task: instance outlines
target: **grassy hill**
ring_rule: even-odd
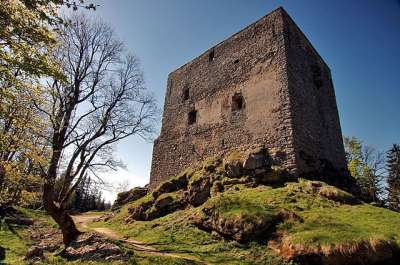
[[[156,247],[161,250],[196,257],[203,262],[211,264],[287,264],[291,262],[302,264],[386,264],[395,263],[399,259],[400,233],[400,214],[392,211],[360,202],[347,192],[319,181],[300,180],[294,182],[267,184],[266,178],[275,180],[281,177],[282,171],[272,166],[261,178],[246,176],[227,177],[227,159],[212,158],[161,184],[156,190],[137,200],[124,205],[112,218],[106,221],[92,223],[91,227],[107,227],[116,231],[127,238],[133,238]],[[209,189],[209,196],[201,202],[194,200],[197,207],[184,202],[195,196],[194,190],[199,194]],[[237,154],[233,156],[240,160],[243,156]]]
[[[296,181],[287,181],[284,170],[268,158],[268,154],[259,151],[256,155],[249,153],[234,152],[224,157],[215,157],[205,160],[162,183],[154,190],[130,197],[134,199],[117,210],[106,213],[98,220],[85,224],[85,230],[99,231],[105,235],[112,233],[111,238],[122,248],[129,250],[130,261],[77,261],[71,262],[52,253],[46,253],[46,260],[39,264],[177,264],[266,264],[275,265],[298,264],[377,264],[398,264],[400,256],[400,214],[389,210],[363,203],[347,192],[323,182],[300,179]],[[25,264],[22,258],[33,242],[29,238],[29,233],[25,228],[14,227],[12,231],[4,227],[0,232],[0,246],[8,246],[5,264]],[[55,225],[42,212],[23,210],[25,215],[40,221],[50,227]]]

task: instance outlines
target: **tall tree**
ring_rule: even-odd
[[[93,4],[84,5],[84,1],[62,0],[2,0],[0,7],[0,208],[17,203],[22,197],[26,200],[37,196],[39,192],[37,187],[39,182],[40,166],[46,164],[47,150],[46,145],[41,136],[45,132],[47,125],[40,114],[33,106],[32,101],[40,102],[43,98],[39,79],[43,77],[55,77],[62,79],[62,74],[57,65],[51,58],[51,52],[56,44],[55,29],[62,21],[58,15],[59,8],[63,5],[75,9],[79,7],[94,8]]]
[[[350,138],[344,137],[344,143],[346,152],[346,156],[350,173],[356,180],[360,188],[361,192],[360,196],[363,200],[367,201],[380,203],[382,199],[384,189],[383,188],[385,165],[384,153],[378,151],[372,147],[367,145],[363,145],[361,141],[355,137]]]
[[[387,164],[388,176],[387,180],[388,186],[388,204],[391,209],[395,210],[400,211],[400,145],[394,144],[392,148],[387,152]]]
[[[34,201],[36,205],[40,191],[41,173],[40,166],[46,164],[49,151],[42,136],[46,131],[47,124],[43,121],[42,116],[37,110],[31,100],[34,96],[38,101],[41,97],[39,91],[33,87],[29,90],[15,86],[11,86],[8,90],[12,96],[8,97],[0,97],[0,208],[7,208],[18,203],[29,204]]]
[[[46,210],[58,224],[62,230],[64,243],[68,244],[80,234],[67,210],[68,201],[87,172],[91,172],[92,176],[98,177],[98,170],[106,168],[115,169],[122,164],[113,158],[113,146],[119,141],[133,135],[148,137],[153,131],[154,118],[156,113],[156,107],[154,99],[148,92],[144,84],[138,60],[135,56],[127,54],[121,42],[116,39],[113,30],[103,22],[90,20],[85,15],[74,15],[70,18],[71,24],[60,28],[60,44],[54,54],[54,59],[59,65],[66,78],[65,80],[52,79],[47,82],[48,86],[46,92],[48,104],[36,105],[47,116],[50,123],[50,137],[51,152],[49,164],[45,173],[43,191],[43,202]],[[59,192],[54,187],[61,168],[66,173]]]

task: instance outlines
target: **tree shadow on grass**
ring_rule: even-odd
[[[4,247],[0,246],[0,265],[4,265],[3,264],[5,265],[4,261],[6,256],[6,249]]]

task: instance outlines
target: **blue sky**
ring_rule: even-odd
[[[392,143],[400,143],[400,0],[359,0],[345,1],[295,0],[287,1],[253,0],[105,0],[96,2],[101,6],[92,14],[105,20],[114,27],[119,38],[124,41],[127,48],[141,59],[147,85],[154,93],[162,110],[168,72],[172,71],[216,44],[278,7],[283,6],[331,68],[340,116],[343,136],[357,136],[365,142],[381,150],[386,150]],[[114,183],[128,180],[131,186],[147,184],[149,177],[152,149],[152,143],[146,142],[139,138],[132,137],[118,145],[118,155],[127,165],[128,169],[108,174],[107,179]],[[106,194],[109,199],[113,198],[113,194]]]

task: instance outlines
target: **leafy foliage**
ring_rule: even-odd
[[[373,148],[367,145],[363,145],[361,141],[355,137],[350,138],[345,138],[344,143],[346,152],[346,156],[350,173],[356,180],[361,190],[361,194],[360,195],[363,200],[371,202],[380,202],[383,198],[384,189],[383,185],[385,169],[384,164],[385,162],[383,154],[377,151]]]
[[[17,203],[29,206],[35,206],[40,205],[41,189],[41,168],[46,167],[49,151],[42,136],[47,134],[48,125],[35,107],[35,103],[43,102],[40,78],[47,77],[56,77],[60,79],[64,78],[57,64],[51,57],[51,53],[57,44],[55,32],[62,21],[58,14],[58,10],[63,4],[75,8],[84,5],[84,1],[54,0],[4,0],[0,6],[0,208]],[[94,8],[94,5],[88,4],[85,8]]]
[[[30,206],[40,205],[41,167],[46,165],[49,151],[42,136],[47,131],[47,125],[44,121],[32,102],[33,96],[38,101],[42,100],[40,90],[36,86],[31,86],[29,91],[24,88],[13,86],[7,90],[7,97],[0,97],[0,207],[18,203],[22,203],[21,205]]]

